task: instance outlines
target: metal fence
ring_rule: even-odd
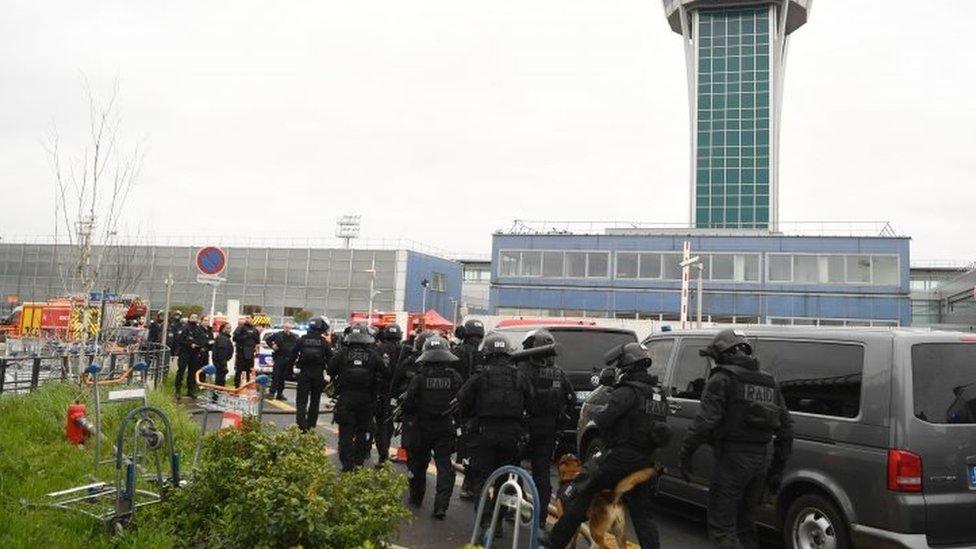
[[[167,377],[170,361],[169,349],[165,347],[158,348],[83,354],[69,354],[29,355],[0,357],[0,395],[7,393],[26,393],[34,391],[43,383],[54,381],[60,382],[80,380],[79,371],[83,370],[82,363],[86,366],[96,362],[102,366],[102,376],[114,377],[144,361],[149,367],[142,375],[156,387]]]

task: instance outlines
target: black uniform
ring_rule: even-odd
[[[665,424],[667,407],[666,400],[657,386],[657,380],[642,369],[625,373],[613,389],[606,409],[595,416],[594,420],[607,443],[607,449],[586,463],[579,477],[571,486],[566,497],[564,514],[553,528],[549,546],[555,549],[565,548],[585,518],[592,498],[602,490],[614,488],[618,482],[631,473],[654,465],[654,451],[667,444],[670,436]],[[640,546],[645,549],[659,548],[658,532],[650,514],[654,480],[639,485],[623,496],[623,500],[628,509]]]
[[[226,384],[226,378],[228,371],[228,362],[233,355],[234,349],[233,343],[229,335],[220,332],[215,339],[212,354],[213,363],[216,369],[215,384],[222,386]]]
[[[239,388],[242,375],[246,372],[253,371],[255,351],[257,346],[260,342],[260,335],[257,329],[248,322],[239,326],[234,330],[232,339],[236,346],[235,353],[235,363],[234,386]]]
[[[171,357],[179,357],[179,350],[178,335],[185,325],[182,321],[180,317],[176,316],[170,320],[169,326],[167,332],[167,340],[165,343],[169,348]]]
[[[177,340],[180,353],[175,383],[176,395],[178,396],[180,392],[184,374],[186,375],[187,395],[191,397],[195,396],[197,387],[195,375],[198,370],[207,364],[208,353],[211,343],[211,334],[210,329],[195,322],[189,322],[179,333]]]
[[[385,340],[377,343],[377,350],[383,361],[383,366],[377,391],[377,400],[375,410],[375,425],[373,438],[378,456],[378,462],[382,463],[388,460],[393,428],[393,422],[391,416],[391,397],[401,394],[391,395],[392,378],[397,365],[403,358],[404,348],[400,341]]]
[[[451,365],[459,373],[465,382],[473,375],[480,371],[485,366],[485,358],[479,347],[483,337],[477,336],[465,336],[462,343],[456,346],[453,351],[459,360]],[[469,417],[461,417],[461,434],[458,441],[457,454],[457,460],[464,465],[464,476],[460,495],[461,499],[471,499],[474,495],[473,489],[474,479],[470,469],[471,445],[473,418]]]
[[[455,371],[447,367],[444,362],[434,362],[425,366],[412,378],[403,402],[404,424],[404,444],[408,451],[408,467],[410,474],[410,502],[417,507],[422,503],[426,486],[426,472],[432,453],[437,471],[436,492],[433,511],[436,518],[444,518],[454,488],[455,474],[451,457],[454,451],[456,426],[451,411],[452,403],[462,385],[461,376]]]
[[[375,401],[379,386],[379,380],[382,373],[383,361],[372,346],[348,342],[335,356],[329,366],[329,375],[336,382],[337,400],[335,405],[334,418],[339,427],[339,456],[343,471],[350,471],[362,465],[368,455],[370,442],[367,435],[373,418]]]
[[[682,474],[688,479],[693,453],[703,443],[710,443],[715,456],[715,464],[709,490],[707,521],[709,538],[718,548],[759,548],[753,514],[761,499],[769,470],[768,479],[778,479],[792,446],[792,423],[779,387],[771,375],[762,371],[744,340],[720,333],[708,352],[718,363],[711,372],[702,394],[700,412],[682,444],[681,452]],[[766,452],[775,435],[775,450],[771,465]],[[726,337],[725,343],[734,343],[723,353],[721,337]],[[769,483],[776,489],[779,480]]]
[[[489,356],[489,361],[482,371],[469,378],[458,395],[463,415],[473,417],[471,446],[472,458],[471,468],[474,476],[473,490],[476,495],[480,495],[485,483],[492,472],[503,465],[518,465],[520,440],[525,433],[524,418],[527,406],[533,397],[531,385],[517,368],[509,363],[508,357],[503,355]]]
[[[298,342],[299,338],[295,333],[291,332],[280,331],[270,335],[266,338],[266,342],[272,350],[273,368],[273,374],[272,383],[270,389],[270,394],[282,401],[286,377],[288,377],[290,365],[290,359],[294,348]]]
[[[321,396],[325,386],[325,373],[330,360],[333,356],[331,346],[324,338],[324,332],[317,330],[310,330],[307,334],[301,337],[293,348],[291,357],[287,361],[299,369],[297,376],[296,417],[296,423],[301,431],[306,432],[315,428],[317,421]]]
[[[556,365],[553,357],[543,358],[541,365],[528,361],[521,364],[520,368],[533,387],[535,396],[528,407],[528,427],[529,439],[523,457],[530,460],[532,475],[542,501],[542,509],[547,509],[551,496],[551,487],[550,472],[558,437],[560,421],[566,406],[574,402],[575,396],[572,386],[565,372]],[[545,523],[545,514],[540,519]]]
[[[161,338],[162,340],[163,322],[158,318],[151,321],[148,327],[147,339],[150,344],[158,344],[162,343]],[[154,346],[153,350],[155,350]]]

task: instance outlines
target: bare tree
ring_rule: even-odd
[[[92,252],[97,247],[103,250],[110,250],[115,242],[118,227],[130,193],[138,178],[143,156],[139,144],[125,151],[120,141],[121,118],[118,106],[118,82],[116,79],[107,100],[100,101],[85,81],[83,86],[88,103],[89,123],[83,145],[75,155],[66,155],[62,150],[60,137],[56,129],[52,129],[46,144],[54,177],[56,198],[55,215],[55,243],[66,241],[69,258],[61,270],[62,283],[66,292],[83,292],[85,297],[85,318],[83,322],[87,325],[89,295],[107,273],[102,273],[102,263],[108,254]],[[86,338],[82,334],[82,345]]]

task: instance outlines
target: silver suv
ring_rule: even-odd
[[[906,329],[741,327],[748,336],[763,369],[776,375],[795,422],[795,442],[779,494],[764,501],[757,518],[763,525],[782,531],[785,547],[906,547],[910,548],[976,546],[976,335]],[[720,329],[709,330],[655,333],[644,341],[653,360],[652,369],[669,393],[670,423],[676,438],[659,458],[670,471],[660,482],[660,494],[705,506],[714,458],[708,450],[695,453],[692,483],[677,477],[680,442],[699,412],[699,399],[707,374],[707,363],[698,353]],[[578,433],[582,453],[603,442],[588,420],[605,404],[610,387],[602,387],[591,395],[581,411]]]

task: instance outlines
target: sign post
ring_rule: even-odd
[[[214,246],[207,246],[198,250],[196,257],[196,265],[200,273],[197,277],[197,282],[203,284],[207,284],[212,286],[212,296],[209,317],[212,328],[215,314],[216,293],[219,285],[227,279],[218,276],[226,267],[226,255],[221,248]]]

